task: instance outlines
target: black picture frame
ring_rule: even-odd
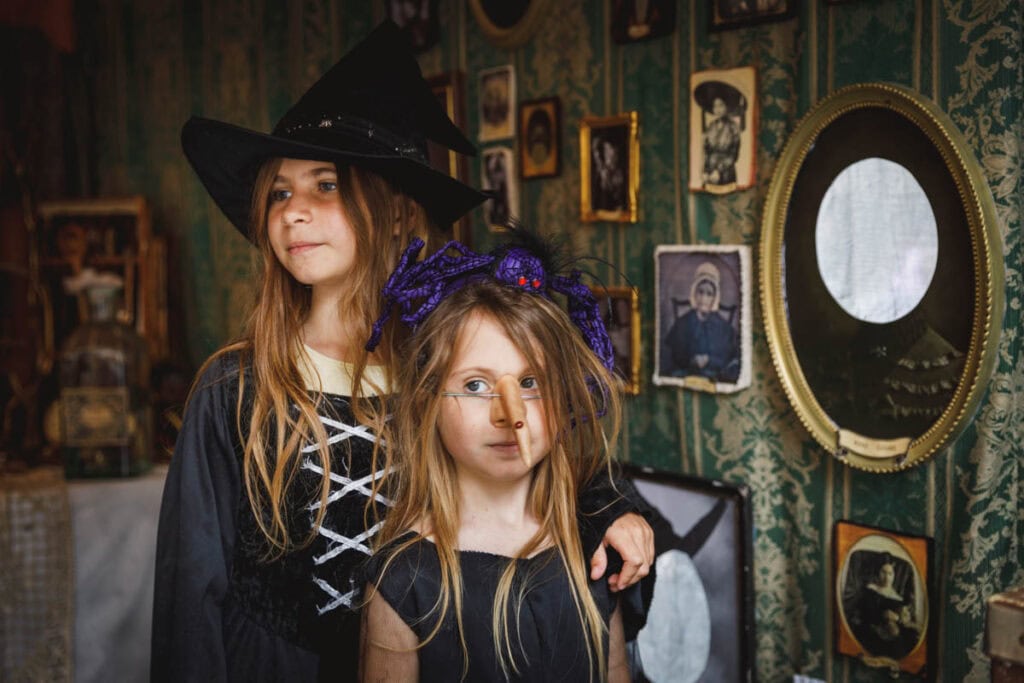
[[[756,683],[753,575],[753,540],[750,489],[745,485],[625,464],[622,473],[656,512],[651,523],[655,534],[656,578],[646,624],[626,646],[633,681],[692,681],[696,683]]]
[[[707,4],[709,31],[714,32],[727,30],[767,23],[787,20],[796,17],[798,10],[798,0],[775,0],[769,8],[757,8],[755,3],[751,0],[708,0]]]
[[[439,0],[386,0],[386,7],[388,18],[394,22],[405,36],[414,52],[424,52],[436,45],[439,39],[439,19],[438,14]]]
[[[610,0],[611,4],[610,30],[612,39],[619,44],[625,44],[655,39],[669,35],[674,31],[676,22],[676,0],[649,0],[641,4],[633,0]]]

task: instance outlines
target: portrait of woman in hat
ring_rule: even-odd
[[[704,159],[702,178],[705,185],[722,186],[735,185],[737,179],[736,164],[740,153],[741,134],[746,107],[746,99],[735,87],[720,81],[708,81],[699,85],[693,95],[705,114],[703,118],[705,123],[702,134]]]
[[[757,120],[757,75],[754,67],[746,67],[695,72],[690,75],[690,133],[689,190],[721,194],[752,187],[755,180]]]
[[[740,361],[736,330],[718,313],[721,299],[722,282],[719,268],[711,261],[703,261],[696,269],[690,289],[688,302],[691,308],[673,323],[667,335],[666,342],[669,352],[663,374],[680,377],[691,375],[698,375],[714,381],[734,382],[739,375]]]
[[[381,330],[380,345],[371,353],[365,346],[382,305],[382,288],[411,239],[421,237],[435,251],[454,221],[487,197],[428,164],[427,140],[466,155],[476,150],[442,110],[398,27],[386,21],[345,55],[300,97],[269,134],[198,116],[187,120],[182,131],[183,151],[212,200],[258,251],[257,294],[243,332],[206,361],[193,384],[164,487],[157,542],[151,669],[152,681],[355,680],[358,674],[361,593],[358,575],[389,503],[384,476],[396,455],[384,448],[392,371],[400,340],[390,324]],[[583,491],[578,505],[585,511],[602,510],[591,530],[627,559],[615,580],[624,586],[644,575],[653,556],[649,528],[604,477]],[[591,561],[594,573],[605,571],[603,547]]]

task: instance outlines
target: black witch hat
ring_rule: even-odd
[[[317,81],[281,119],[269,135],[211,119],[192,117],[182,129],[183,151],[213,199],[236,228],[250,239],[249,215],[255,177],[263,161],[275,157],[330,161],[375,171],[421,204],[439,226],[445,227],[485,200],[488,196],[429,165],[427,145],[428,139],[459,153],[475,155],[475,147],[450,120],[430,88],[398,27],[386,20]]]

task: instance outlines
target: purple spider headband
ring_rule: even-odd
[[[374,324],[366,349],[371,352],[378,346],[386,323],[394,307],[399,306],[401,321],[414,330],[435,310],[442,300],[464,286],[483,277],[490,277],[501,284],[550,298],[550,292],[556,292],[567,297],[569,317],[582,334],[586,343],[608,370],[612,371],[614,360],[613,350],[597,301],[587,286],[580,282],[581,272],[573,270],[566,277],[549,271],[539,245],[533,248],[518,245],[501,247],[489,254],[478,254],[456,241],[451,241],[437,252],[421,261],[415,260],[425,243],[418,238],[414,238],[403,254],[397,267],[382,290],[384,301],[382,315]]]

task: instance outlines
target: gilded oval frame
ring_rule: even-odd
[[[887,83],[866,83],[844,87],[820,101],[802,119],[785,144],[769,186],[763,216],[760,255],[761,302],[768,345],[775,369],[788,399],[805,429],[832,455],[854,468],[874,472],[895,472],[922,463],[961,434],[973,418],[995,366],[1005,301],[1002,246],[991,192],[969,144],[950,119],[934,102],[905,87]],[[969,233],[974,278],[969,343],[960,380],[941,414],[924,433],[901,440],[878,439],[846,430],[825,411],[808,382],[798,358],[786,309],[784,255],[787,218],[796,180],[809,152],[821,133],[842,115],[864,108],[879,108],[898,114],[924,134],[941,157],[957,190]]]
[[[489,40],[496,46],[508,49],[516,48],[524,44],[529,40],[548,17],[546,16],[551,0],[528,0],[527,5],[522,15],[515,24],[507,27],[500,25],[488,12],[488,3],[484,0],[470,0],[469,5],[478,24]]]

